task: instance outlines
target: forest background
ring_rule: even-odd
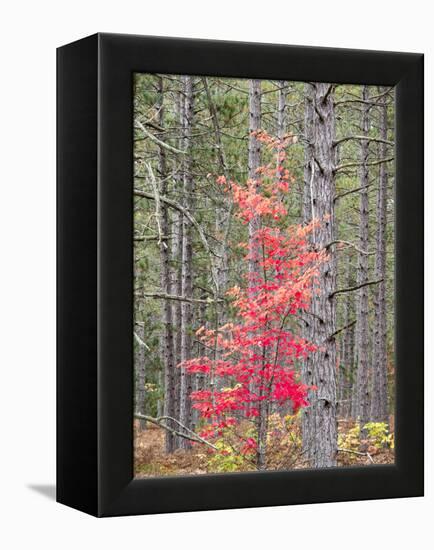
[[[285,468],[393,461],[394,370],[393,366],[394,264],[394,100],[393,89],[369,86],[212,78],[166,75],[136,75],[134,92],[135,172],[135,284],[136,458],[137,474],[146,475]],[[281,299],[292,307],[278,312]],[[289,257],[304,266],[296,271]],[[268,316],[258,325],[264,307]],[[233,321],[242,318],[242,328]]]

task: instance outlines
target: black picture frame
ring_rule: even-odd
[[[417,496],[423,494],[423,55],[416,54],[120,35],[97,34],[62,47],[57,50],[57,206],[58,210],[57,261],[58,300],[57,365],[57,501],[96,516],[110,516]],[[396,464],[326,469],[133,479],[133,297],[132,286],[133,178],[132,89],[134,72],[180,74],[386,85],[396,88]]]

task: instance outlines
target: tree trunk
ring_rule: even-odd
[[[144,328],[143,324],[135,324],[135,330],[138,337],[136,340],[135,365],[136,378],[135,389],[135,410],[141,414],[146,414],[146,392],[145,388],[146,378],[145,353],[145,349],[142,343],[144,340]],[[146,422],[140,419],[139,424],[141,429],[145,429]]]
[[[254,182],[255,187],[258,187],[258,178],[257,171],[261,162],[261,150],[260,143],[255,134],[261,129],[261,81],[252,79],[249,84],[249,137],[248,160],[248,176],[249,180]],[[263,471],[266,467],[266,447],[268,414],[267,413],[267,400],[259,400],[258,405],[259,413],[257,421],[257,455],[256,460],[258,469]],[[250,222],[248,227],[249,235],[249,249],[252,256],[249,261],[248,271],[249,281],[249,292],[252,296],[255,292],[254,288],[256,285],[255,276],[258,274],[259,268],[257,257],[258,252],[257,247],[257,233],[261,225],[260,216],[255,216]],[[257,395],[262,397],[264,391],[261,383],[260,387],[256,388]],[[259,350],[251,350],[255,355],[259,355]]]
[[[286,103],[286,98],[288,90],[287,85],[285,81],[279,81],[278,101],[277,116],[277,136],[281,141],[284,137],[286,132],[286,119],[285,115]]]
[[[302,200],[302,220],[304,225],[309,224],[312,220],[311,188],[313,183],[312,179],[314,174],[313,168],[314,158],[314,118],[313,93],[314,89],[311,84],[304,84],[304,138],[305,142],[304,167],[304,180]],[[310,442],[313,432],[313,417],[307,411],[303,411],[302,434],[303,450],[306,457],[309,457],[310,451]],[[305,384],[312,380],[313,366],[313,355],[308,355],[302,362],[302,379]],[[302,335],[308,341],[313,341],[313,317],[306,311],[302,324]]]
[[[193,188],[191,138],[193,118],[193,78],[189,76],[183,76],[184,90],[183,137],[184,150],[186,153],[183,159],[183,205],[187,210],[191,210]],[[183,237],[182,244],[181,289],[181,295],[185,297],[192,297],[192,245],[191,222],[184,214],[182,220]],[[192,339],[191,335],[193,318],[193,308],[191,303],[184,301],[181,305],[181,363],[191,358],[192,344]],[[180,385],[180,422],[189,429],[191,424],[191,410],[190,395],[192,390],[191,385],[191,377],[182,366]],[[182,439],[179,447],[186,448],[190,446],[188,440]]]
[[[171,243],[171,295],[182,296],[182,278],[181,274],[182,258],[183,228],[182,216],[178,210],[172,210],[171,229],[172,236]],[[182,369],[177,366],[181,363],[181,336],[182,326],[181,301],[171,301],[174,336],[173,339],[173,352],[175,368],[174,381],[174,417],[179,419],[180,415],[180,389],[181,373]],[[179,78],[179,91],[176,95],[175,113],[180,129],[177,146],[180,151],[184,146],[182,130],[184,119],[184,109],[185,103],[182,77]],[[183,183],[183,169],[182,167],[175,170],[174,177],[175,194],[178,195],[182,193]],[[174,436],[174,448],[179,448],[182,438]]]
[[[318,389],[309,392],[309,407],[304,410],[303,421],[304,448],[312,466],[316,468],[336,466],[337,432],[336,409],[337,405],[336,386],[336,343],[334,335],[336,322],[335,298],[331,295],[336,286],[336,265],[334,247],[330,247],[328,259],[321,265],[318,283],[318,292],[312,297],[311,310],[307,315],[310,321],[309,333],[311,341],[318,346],[318,351],[314,352],[304,367],[304,382],[309,385],[314,385]],[[334,146],[335,130],[334,106],[332,85],[321,83],[312,84],[312,142],[307,148],[307,154],[312,156],[307,163],[310,167],[309,177],[310,206],[312,218],[320,220],[320,225],[312,232],[312,244],[318,250],[322,250],[331,242],[335,240],[334,217],[335,177],[335,150]]]
[[[181,370],[178,366],[181,361],[181,301],[171,300],[173,327],[173,353],[175,368],[173,380],[174,387],[173,391],[174,395],[174,417],[179,419],[180,409],[180,389]],[[172,217],[171,230],[172,236],[171,259],[172,266],[171,273],[171,294],[177,296],[182,296],[181,282],[182,224],[181,216],[179,212],[173,210]],[[181,438],[174,437],[174,446],[178,449]]]
[[[257,188],[257,169],[259,168],[261,160],[261,147],[259,142],[254,133],[260,130],[261,122],[261,80],[251,80],[249,86],[249,135],[248,158],[248,179],[254,181]],[[260,218],[256,215],[250,222],[248,227],[249,233],[249,245],[250,249],[255,249],[255,236],[260,227]],[[249,262],[249,277],[252,277],[258,270],[257,260],[251,259]],[[251,286],[251,280],[248,285]]]
[[[286,133],[286,112],[285,114],[286,106],[286,98],[288,90],[287,86],[285,81],[279,81],[278,101],[277,112],[277,136],[279,139],[280,143],[282,143]],[[280,156],[281,149],[279,149],[279,153],[277,163],[277,171],[279,180],[283,180],[283,173],[282,175],[283,165],[282,160]]]
[[[358,362],[357,375],[357,414],[361,429],[361,440],[366,439],[366,432],[363,427],[370,420],[369,357],[369,291],[367,285],[358,291],[357,334],[357,358]],[[361,140],[360,149],[360,185],[361,189],[360,194],[359,248],[363,251],[368,251],[369,247],[369,197],[368,192],[369,178],[368,165],[369,145],[367,140]],[[358,284],[363,284],[369,281],[369,263],[367,254],[359,253],[358,258]],[[369,105],[364,103],[362,109],[361,129],[364,136],[369,136]],[[369,98],[368,86],[363,86],[362,99],[367,102]]]
[[[207,320],[206,311],[207,313],[207,308],[205,303],[200,303],[196,309],[196,314],[198,321],[198,326],[202,327],[206,327]],[[194,391],[200,391],[206,389],[205,379],[206,375],[201,373],[194,374],[193,383],[192,384]],[[202,346],[201,340],[197,340],[195,345],[193,347],[195,350],[195,357],[208,357],[208,349]],[[194,430],[196,427],[200,417],[199,411],[196,409],[192,409],[192,429]],[[208,295],[203,295],[203,298],[206,299]]]
[[[162,308],[163,330],[161,336],[161,346],[164,370],[164,385],[165,389],[164,408],[164,414],[168,416],[174,416],[175,412],[174,406],[175,398],[175,386],[174,382],[175,366],[173,352],[173,331],[172,306],[168,300],[162,300]],[[170,251],[166,240],[159,240],[160,266],[160,277],[161,291],[164,293],[170,293]],[[167,174],[166,151],[164,147],[160,146],[158,157],[158,173],[161,183],[160,194],[166,197],[167,191]],[[158,81],[158,94],[159,98],[158,109],[158,122],[160,127],[164,127],[164,96],[163,79],[161,76]],[[161,216],[159,222],[162,236],[166,236],[169,232],[169,216],[166,203],[162,203],[160,212],[156,214]],[[174,449],[174,437],[170,432],[166,432],[166,452],[172,452]]]
[[[221,243],[218,248],[219,259],[216,263],[216,276],[214,282],[214,298],[216,299],[223,295],[227,289],[229,274],[229,263],[227,242],[231,223],[232,204],[228,204],[227,197],[223,197],[216,206],[215,223],[215,233],[218,239]],[[223,148],[219,119],[217,110],[212,96],[212,92],[209,88],[207,78],[202,78],[208,102],[208,108],[212,118],[214,132],[216,157],[221,173],[229,182],[230,176],[227,166],[225,152]],[[227,316],[227,311],[225,303],[216,303],[214,307],[213,316],[214,325],[215,329],[225,324]],[[213,380],[213,390],[219,391],[224,385],[224,380],[219,378],[214,386]],[[216,345],[213,352],[214,360],[218,360],[220,355]]]
[[[346,417],[351,416],[352,404],[352,388],[354,360],[354,326],[350,326],[343,332],[342,343],[342,350],[341,359],[339,367],[339,387],[338,391],[339,409],[339,416]],[[354,296],[352,292],[345,294],[343,305],[343,326],[348,326],[354,319],[355,314],[354,309]],[[355,285],[355,280],[353,279],[352,254],[348,253],[346,261],[347,263],[345,277],[345,287],[350,288]]]
[[[383,282],[379,283],[375,290],[374,299],[374,324],[372,370],[372,394],[371,417],[372,421],[388,423],[387,362],[387,352],[386,348],[387,332],[386,297],[386,236],[387,214],[387,192],[388,180],[387,163],[381,163],[379,174],[379,185],[377,195],[377,220],[376,243],[375,274],[375,280],[383,279]],[[386,141],[388,128],[387,115],[387,97],[383,96],[380,108],[380,138]],[[387,152],[387,146],[384,142],[379,145],[379,158],[386,158]],[[380,93],[385,91],[380,88]]]

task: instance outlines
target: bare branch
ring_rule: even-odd
[[[350,292],[355,291],[364,287],[376,284],[378,284],[384,281],[383,277],[382,279],[369,281],[366,282],[356,286],[337,290],[333,292],[329,295],[329,300],[333,297],[338,294]]]
[[[184,302],[209,304],[214,303],[221,303],[225,301],[222,299],[217,299],[207,298],[205,299],[193,298],[169,294],[163,293],[149,293],[145,292],[135,291],[134,295],[138,296],[149,297],[149,298],[158,299],[171,300]]]
[[[348,195],[362,190],[363,189],[367,189],[365,188],[370,187],[374,184],[373,183],[369,183],[371,184],[366,185],[353,189],[347,191],[342,193],[335,196],[334,200],[335,202],[340,199]]]
[[[219,450],[216,446],[209,442],[204,439],[194,432],[190,430],[176,419],[169,416],[164,416],[155,418],[150,416],[141,414],[136,412],[133,417],[147,421],[151,423],[168,431],[174,435],[198,443],[204,444],[208,446],[214,450]],[[184,433],[172,428],[165,423],[166,420],[174,422],[178,425],[184,430],[189,433]]]
[[[365,255],[373,255],[376,253],[372,252],[365,251],[359,248],[353,243],[349,241],[341,240],[334,240],[326,245],[324,249],[328,249],[332,246],[336,244],[343,244],[350,247],[354,248],[358,253]],[[367,186],[363,187],[366,188],[366,187]]]
[[[144,347],[149,351],[150,351],[150,349],[148,345],[141,339],[135,331],[133,333],[135,338],[139,344],[140,345]]]
[[[152,120],[149,120],[145,122],[145,125],[150,127],[162,133],[163,132],[167,131],[166,130],[160,126],[159,126],[151,121]]]
[[[208,243],[205,235],[202,229],[199,224],[189,211],[177,202],[164,196],[160,196],[159,199],[166,204],[185,215],[190,221],[198,232],[205,249],[208,253],[218,257],[220,256],[213,251],[212,251]],[[141,197],[150,199],[155,200],[154,195],[150,193],[136,189],[134,189],[134,195]]]
[[[340,333],[350,328],[356,324],[356,320],[351,321],[351,322],[337,330],[329,337],[329,340],[331,340],[337,336]]]
[[[346,449],[338,448],[337,451],[339,452],[350,453],[355,454],[361,456],[367,456],[370,461],[370,462],[374,464],[374,460],[373,460],[371,455],[367,452],[365,453],[357,451]]]
[[[144,125],[138,120],[135,120],[135,125],[150,139],[156,143],[160,146],[174,153],[181,154],[187,154],[183,151],[172,146],[164,142],[158,138],[146,129]]]
[[[150,235],[148,236],[144,235],[146,236],[137,236],[133,237],[133,240],[137,242],[148,241],[152,241],[167,240],[171,237],[163,235],[161,237],[159,236],[153,235],[155,236]]]
[[[362,163],[358,162],[348,162],[350,163],[345,163],[337,166],[334,171],[337,172],[348,168],[361,166]],[[390,157],[388,158],[382,159],[375,161],[363,163],[365,167],[366,166],[373,166],[389,162],[394,160],[394,157]]]
[[[393,89],[394,88],[388,88],[383,92],[375,96],[371,96],[369,100],[365,100],[361,98],[348,99],[344,100],[337,101],[335,102],[335,106],[342,105],[340,104],[355,103],[363,103],[374,106],[378,105],[378,101],[375,101],[390,93]]]
[[[333,142],[333,146],[335,147],[339,144],[350,140],[360,140],[376,142],[385,144],[393,146],[394,142],[387,140],[386,140],[379,138],[372,137],[360,135],[350,135],[352,136],[347,136]]]

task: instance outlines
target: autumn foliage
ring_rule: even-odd
[[[250,422],[252,426],[249,437],[239,436],[237,441],[232,440],[233,451],[254,457],[265,452],[268,420],[271,414],[281,411],[293,414],[307,405],[307,387],[301,383],[299,373],[300,361],[317,348],[300,336],[300,312],[309,308],[317,274],[325,253],[313,251],[309,244],[309,236],[318,221],[305,226],[288,224],[285,198],[294,180],[284,167],[286,147],[294,140],[291,136],[282,141],[260,132],[255,137],[263,143],[271,161],[257,170],[257,177],[244,183],[237,183],[220,176],[217,182],[236,207],[237,217],[242,224],[251,224],[255,220],[255,229],[241,245],[246,265],[253,266],[245,276],[243,285],[231,288],[226,296],[233,311],[234,321],[214,330],[202,326],[196,333],[208,351],[206,355],[189,360],[181,365],[187,372],[206,374],[209,382],[206,388],[191,393],[190,398],[203,420],[200,435],[210,442],[233,431],[242,423]]]

